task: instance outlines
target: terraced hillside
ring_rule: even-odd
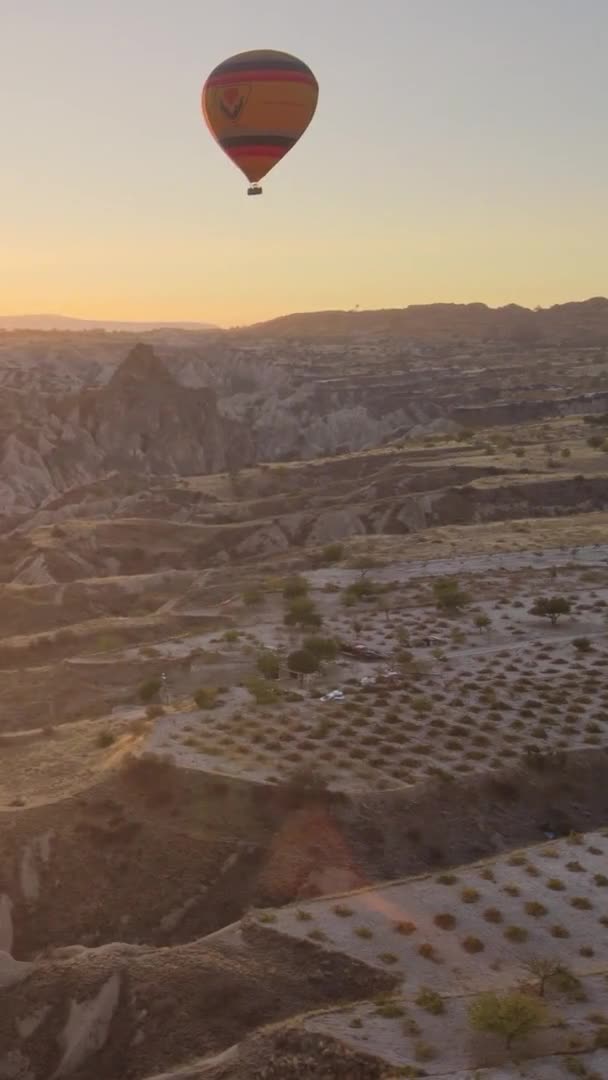
[[[608,893],[608,353],[587,308],[583,330],[565,332],[564,312],[536,321],[541,336],[509,335],[511,311],[494,337],[445,331],[443,312],[435,335],[385,329],[368,335],[286,336],[286,325],[234,332],[160,331],[135,350],[129,336],[33,334],[0,334],[2,517],[0,521],[0,1080],[185,1080],[388,1080],[397,1076],[550,1080],[606,1074],[606,897]],[[506,1039],[471,1020],[515,991],[529,1025]]]

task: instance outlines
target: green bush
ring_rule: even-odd
[[[266,679],[254,676],[247,681],[247,688],[255,700],[258,705],[270,705],[275,703],[279,698],[279,693],[277,688],[275,687]]]
[[[256,662],[257,669],[266,679],[275,680],[279,678],[280,670],[280,661],[278,655],[269,650],[265,650],[258,655]]]
[[[456,612],[467,606],[471,601],[470,595],[461,589],[456,579],[444,578],[433,583],[433,592],[438,610],[448,612]]]
[[[284,619],[285,625],[299,625],[313,627],[320,627],[322,622],[321,617],[317,611],[314,603],[311,598],[306,595],[299,595],[290,600]]]
[[[264,601],[264,595],[260,587],[254,586],[245,590],[242,594],[243,603],[247,606],[260,606]]]
[[[338,652],[338,646],[335,640],[317,635],[313,635],[304,638],[303,643],[303,649],[319,659],[321,661],[330,661],[334,660]]]
[[[472,1004],[469,1009],[469,1019],[472,1027],[477,1031],[496,1034],[504,1037],[509,1048],[515,1038],[527,1035],[540,1027],[546,1022],[548,1015],[546,1007],[541,999],[516,991],[512,991],[501,995],[491,992],[481,994]]]
[[[309,589],[309,584],[306,579],[298,575],[294,575],[285,581],[283,587],[283,595],[286,600],[291,600],[307,596]]]
[[[344,556],[344,545],[338,542],[334,542],[326,545],[323,549],[321,555],[323,563],[332,564],[341,561]]]
[[[570,614],[572,605],[570,601],[564,597],[555,596],[549,598],[545,597],[541,597],[536,600],[530,613],[538,617],[547,618],[551,621],[552,625],[556,624],[560,616]]]
[[[421,1008],[433,1015],[439,1015],[445,1012],[445,1006],[442,997],[435,991],[422,987],[415,1000],[416,1004]]]
[[[216,705],[218,694],[217,688],[213,687],[202,687],[197,690],[193,696],[194,701],[198,708],[205,710],[211,709]]]
[[[306,675],[313,674],[319,670],[319,661],[315,655],[305,649],[301,649],[290,653],[287,659],[287,664],[289,671],[299,676],[302,681]]]

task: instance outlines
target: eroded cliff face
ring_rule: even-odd
[[[255,459],[254,441],[247,426],[220,415],[214,390],[203,388],[188,388],[181,385],[148,345],[136,345],[105,386],[63,396],[46,396],[5,390],[0,423],[0,511],[7,513],[31,510],[68,489],[89,482],[113,470],[154,475],[209,473],[239,467]]]

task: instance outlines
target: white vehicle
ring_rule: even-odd
[[[344,700],[345,696],[341,690],[337,689],[329,692],[321,698],[321,702],[330,701]]]

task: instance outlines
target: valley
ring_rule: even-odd
[[[392,312],[320,313],[232,331],[171,327],[147,331],[0,330],[0,1001],[0,1080],[332,1080],[393,1080],[402,1076],[484,1080],[596,1078],[608,1073],[608,300],[539,311],[446,305]],[[474,1017],[514,992],[529,1022],[512,1034]]]

